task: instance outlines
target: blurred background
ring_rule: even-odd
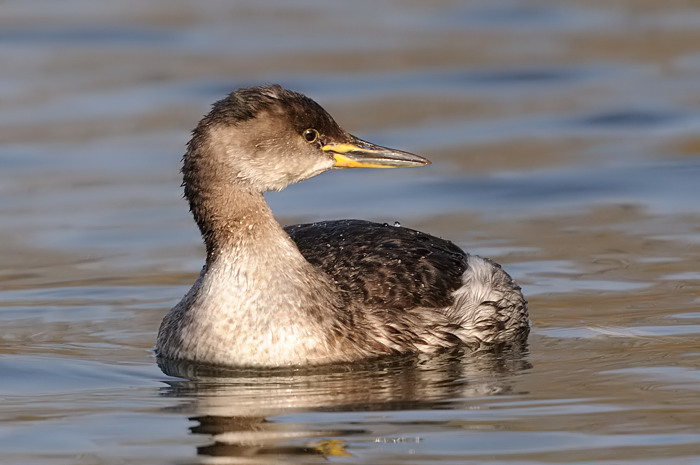
[[[174,0],[170,1],[0,0],[0,374],[0,446],[6,463],[173,463],[222,454],[238,461],[358,460],[369,463],[696,463],[700,418],[700,268],[700,4],[692,1],[397,1]],[[276,379],[216,378],[216,390],[161,375],[151,352],[160,319],[191,285],[203,264],[203,247],[180,190],[180,160],[190,132],[211,104],[237,87],[275,82],[315,98],[347,130],[364,139],[427,156],[434,164],[422,169],[331,172],[267,197],[282,224],[336,218],[365,218],[424,230],[499,261],[522,285],[530,304],[533,327],[529,349],[509,362],[412,362],[409,377],[404,364],[350,375]],[[215,409],[222,418],[266,418],[235,428],[266,433],[246,440],[191,427],[191,418],[202,414],[203,399],[222,401]],[[456,389],[401,389],[417,381]],[[245,403],[246,413],[220,411]],[[337,392],[357,392],[339,404]],[[210,442],[232,446],[224,449],[202,448]]]

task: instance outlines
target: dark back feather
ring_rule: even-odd
[[[296,243],[300,251],[308,261],[328,274],[351,299],[375,308],[406,309],[419,307],[432,308],[446,307],[452,303],[452,292],[462,285],[462,275],[467,267],[466,260],[467,254],[452,242],[407,228],[359,220],[339,220],[289,226],[284,229]]]

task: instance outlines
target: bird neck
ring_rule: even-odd
[[[293,241],[275,219],[262,194],[251,189],[244,184],[228,181],[225,186],[214,183],[209,184],[207,190],[198,192],[196,196],[189,197],[191,209],[203,236],[207,251],[206,266],[207,274],[218,275],[223,272],[227,277],[219,277],[220,283],[243,282],[260,290],[266,289],[274,293],[293,293],[297,295],[304,293],[293,289],[306,290],[328,286],[328,278],[304,258]]]
[[[254,237],[266,230],[279,228],[261,192],[257,191],[240,179],[223,161],[225,158],[222,147],[212,145],[209,138],[197,133],[190,142],[188,151],[183,158],[183,179],[184,193],[195,221],[199,228],[207,250],[207,263],[213,260],[226,249],[250,236]],[[210,155],[204,157],[202,153]]]
[[[290,240],[276,221],[262,194],[239,186],[228,184],[225,190],[212,185],[208,191],[200,193],[196,199],[190,199],[190,206],[203,238],[207,252],[207,264],[211,263],[223,255],[230,255],[238,250],[259,248],[268,249],[275,247]]]

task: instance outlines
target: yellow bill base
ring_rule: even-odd
[[[341,168],[393,168],[396,166],[387,165],[379,163],[368,162],[364,162],[351,159],[342,154],[334,153],[334,157],[335,161],[334,167]]]

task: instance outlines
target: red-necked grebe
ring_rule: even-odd
[[[196,127],[183,159],[184,192],[207,249],[206,262],[197,281],[179,303],[163,318],[155,348],[159,357],[198,363],[237,366],[287,366],[349,361],[392,354],[433,351],[454,346],[479,347],[525,339],[529,329],[527,306],[519,287],[500,266],[484,258],[467,254],[449,241],[406,228],[357,220],[328,221],[282,228],[273,217],[262,192],[277,190],[334,168],[386,168],[420,166],[431,163],[420,156],[371,144],[345,132],[319,104],[303,95],[273,85],[239,89],[218,102]]]

